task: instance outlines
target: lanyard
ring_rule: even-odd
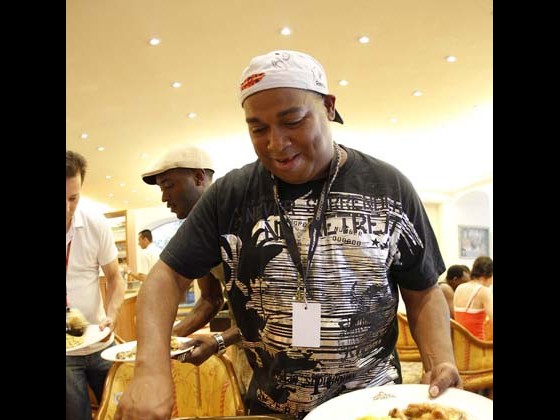
[[[293,262],[298,270],[299,275],[297,281],[297,287],[295,300],[307,304],[306,280],[309,273],[312,261],[317,245],[320,233],[321,226],[324,220],[326,211],[328,195],[340,168],[341,153],[338,145],[333,141],[336,154],[336,158],[331,160],[328,176],[323,185],[321,193],[314,210],[314,215],[312,220],[309,224],[309,234],[310,240],[306,268],[303,267],[300,250],[295,238],[292,222],[287,212],[281,204],[278,191],[278,182],[272,174],[274,197],[279,211],[281,231],[286,241],[287,247]]]

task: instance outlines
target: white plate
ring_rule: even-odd
[[[390,409],[395,408],[405,409],[409,403],[430,402],[462,410],[468,415],[468,420],[493,420],[493,401],[478,394],[451,387],[440,396],[434,399],[428,398],[428,385],[420,384],[403,384],[401,385],[390,385],[363,389],[338,396],[317,407],[306,416],[303,420],[355,420],[361,416],[387,416]]]
[[[98,324],[91,324],[87,326],[83,336],[84,340],[80,345],[71,348],[66,350],[66,355],[71,355],[75,351],[89,346],[100,341],[110,334],[110,328],[108,327],[101,331]]]
[[[137,345],[137,341],[131,341],[122,344],[107,348],[101,354],[102,358],[110,361],[119,362],[135,362],[135,357],[131,357],[126,359],[117,359],[116,354],[123,351],[129,351],[133,349]],[[193,346],[188,347],[170,352],[170,357],[172,357],[191,350]],[[186,337],[175,337],[178,341],[182,343],[186,343],[193,340]]]

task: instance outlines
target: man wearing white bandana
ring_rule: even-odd
[[[221,262],[224,266],[226,290],[240,332],[225,339],[226,346],[240,339],[254,374],[245,400],[249,414],[286,413],[300,419],[317,406],[342,393],[367,387],[401,382],[400,366],[396,355],[398,290],[403,296],[412,332],[421,351],[430,395],[435,397],[450,387],[461,386],[450,339],[448,307],[436,280],[446,269],[422,203],[409,180],[391,165],[333,141],[329,121],[344,122],[335,107],[335,97],[329,93],[325,70],[312,56],[296,51],[275,51],[253,58],[240,80],[240,102],[258,160],[218,179],[201,198],[196,207],[160,256],[162,262],[152,272],[138,306],[138,349],[135,376],[120,401],[116,420],[139,418],[168,419],[174,398],[167,350],[176,305],[161,302],[177,302],[177,290]],[[216,343],[216,351],[225,344]]]

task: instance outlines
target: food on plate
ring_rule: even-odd
[[[394,417],[387,416],[383,416],[379,417],[380,416],[365,415],[367,416],[362,416],[356,419],[357,420],[394,420]]]
[[[458,409],[434,403],[410,403],[405,410],[394,408],[389,411],[388,416],[383,416],[379,417],[366,415],[358,418],[355,420],[390,420],[394,419],[407,420],[468,420],[468,416],[462,411]]]
[[[125,351],[121,351],[116,353],[115,358],[119,360],[123,360],[135,358],[136,350],[136,346],[134,346],[131,350]]]
[[[405,420],[421,419],[424,420],[468,420],[466,413],[458,409],[434,403],[410,403],[404,411],[397,408],[390,410],[389,415],[395,418]]]
[[[69,334],[66,334],[66,348],[67,350],[75,347],[82,344],[84,341],[85,337],[83,336],[73,336]]]
[[[179,350],[181,347],[181,343],[177,338],[172,336],[171,338],[170,345],[170,350],[173,351]]]
[[[77,336],[78,337],[83,335],[89,323],[79,309],[75,308],[68,308],[66,314],[66,332],[73,336]]]
[[[115,354],[115,358],[119,360],[124,360],[131,359],[135,358],[136,352],[136,346],[135,346],[129,350],[125,351],[120,351]],[[181,345],[184,344],[175,337],[171,337],[170,346],[170,350],[172,351],[176,351],[182,349]]]

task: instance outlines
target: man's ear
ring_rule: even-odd
[[[194,169],[194,173],[195,185],[198,186],[202,185],[204,182],[206,175],[204,170],[200,169]]]
[[[328,94],[323,96],[323,101],[325,106],[327,110],[327,114],[329,121],[333,121],[335,117],[335,107],[336,97],[333,95]]]

